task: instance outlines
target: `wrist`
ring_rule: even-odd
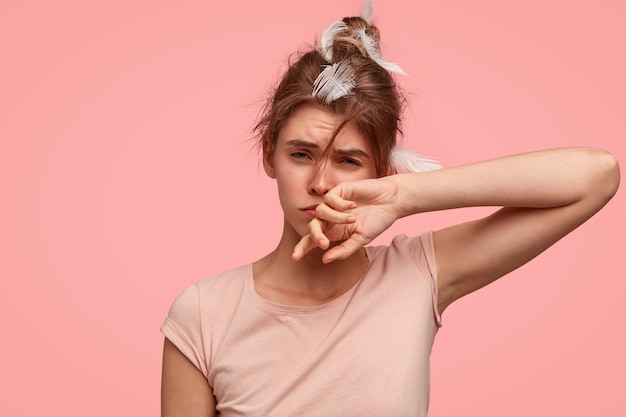
[[[417,200],[413,194],[415,194],[415,190],[419,188],[415,181],[418,174],[414,173],[401,173],[403,174],[398,174],[388,177],[393,183],[395,188],[396,198],[393,206],[398,218],[406,217],[419,212],[420,211],[416,203]]]

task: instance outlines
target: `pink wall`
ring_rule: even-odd
[[[312,40],[334,19],[361,11],[361,0],[230,2],[190,1],[110,1],[104,2],[23,0],[0,5],[0,310],[4,325],[0,347],[1,415],[125,416],[158,414],[161,343],[159,327],[172,299],[186,286],[211,274],[258,258],[273,247],[280,233],[281,218],[273,183],[264,176],[248,138],[262,96],[275,79],[287,53]],[[626,6],[619,0],[443,1],[382,0],[375,3],[375,19],[383,34],[383,52],[411,75],[399,81],[411,94],[411,107],[407,115],[405,144],[451,165],[527,150],[568,145],[592,145],[607,148],[626,164],[626,24]],[[432,416],[624,416],[625,337],[625,203],[623,189],[601,213],[530,264],[493,285],[456,303],[446,313],[433,356]],[[478,209],[415,216],[394,226],[394,230],[414,234],[487,212]]]

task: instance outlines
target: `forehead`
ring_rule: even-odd
[[[328,109],[321,106],[308,104],[297,107],[280,129],[278,135],[278,145],[291,141],[297,140],[313,142],[322,148],[327,146],[336,130],[343,121],[341,116]],[[371,155],[371,146],[369,141],[358,129],[352,122],[347,122],[338,133],[333,142],[334,147],[343,147],[358,148]]]

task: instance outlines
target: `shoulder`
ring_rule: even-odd
[[[252,264],[246,264],[236,268],[222,272],[200,281],[195,284],[198,289],[199,295],[201,298],[208,297],[217,292],[239,292],[245,284],[246,280],[252,276]]]
[[[211,361],[211,351],[216,329],[221,329],[224,323],[229,321],[230,316],[238,304],[244,289],[246,278],[251,272],[251,265],[246,265],[215,275],[193,284],[181,292],[173,302],[161,328],[161,332],[207,377]]]
[[[391,258],[397,260],[403,259],[405,261],[414,263],[418,265],[427,265],[435,262],[435,257],[433,239],[433,231],[429,231],[417,236],[411,237],[401,234],[394,237],[389,245],[372,246],[367,248],[368,254],[374,260],[380,261]]]
[[[244,288],[246,279],[251,272],[251,265],[244,265],[237,268],[220,273],[195,283],[183,290],[174,300],[169,310],[166,321],[183,328],[188,331],[192,329],[202,329],[206,324],[221,315],[226,311],[230,310],[230,306],[237,305]]]
[[[402,276],[408,279],[412,279],[416,277],[421,277],[432,284],[436,287],[438,274],[433,241],[433,232],[429,231],[420,235],[413,237],[409,237],[405,235],[396,235],[389,245],[373,246],[367,248],[367,253],[370,260],[370,272],[384,276],[393,276],[397,279]]]
[[[217,274],[197,282],[186,288],[174,301],[171,306],[169,316],[176,316],[180,313],[188,312],[193,309],[198,313],[202,310],[216,305],[220,308],[224,307],[223,303],[228,302],[229,295],[236,296],[241,293],[248,277],[252,273],[250,263],[242,266]]]
[[[414,303],[418,300],[424,311],[437,327],[441,327],[441,316],[437,306],[438,295],[437,266],[435,257],[432,230],[414,237],[402,235],[395,236],[389,245],[368,247],[368,256],[371,256],[369,274],[385,286],[396,290],[401,289]],[[397,294],[392,298],[397,301]]]

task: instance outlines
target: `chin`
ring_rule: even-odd
[[[284,234],[288,233],[292,233],[296,234],[300,238],[301,238],[309,233],[308,226],[308,222],[306,223],[301,221],[297,223],[293,222],[285,217],[284,224]],[[294,227],[294,223],[297,225]]]

